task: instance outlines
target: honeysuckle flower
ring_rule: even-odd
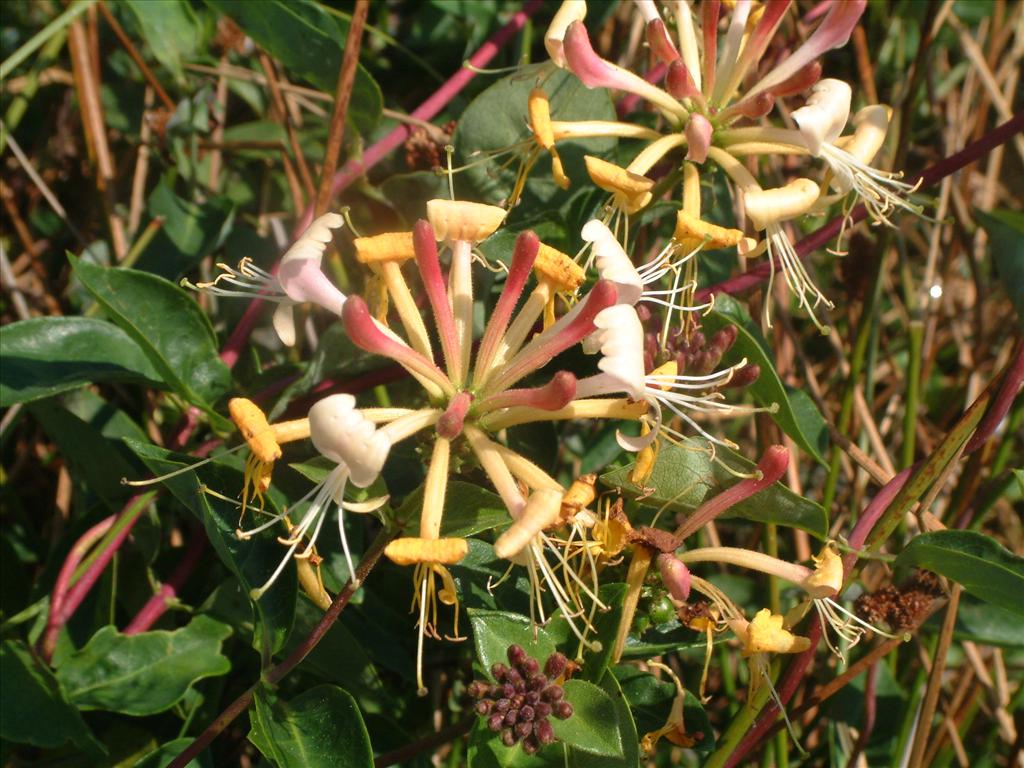
[[[805,309],[812,320],[822,333],[828,333],[827,326],[822,325],[813,311],[821,302],[830,309],[835,306],[818,288],[800,259],[782,225],[789,220],[805,214],[813,207],[819,196],[820,188],[811,179],[799,178],[782,187],[767,189],[751,189],[743,194],[745,210],[756,228],[765,232],[765,246],[772,268],[764,305],[764,318],[766,326],[771,327],[770,313],[771,295],[776,260],[780,265],[782,273],[791,293],[797,297],[799,306]]]
[[[281,444],[308,438],[310,431],[308,419],[300,419],[271,425],[262,410],[250,400],[245,398],[231,398],[228,403],[229,413],[250,450],[244,471],[241,506],[243,516],[250,498],[258,499],[261,511],[264,506],[264,495],[269,488],[274,464],[282,455]]]
[[[842,588],[844,577],[843,562],[832,543],[828,543],[814,559],[814,569],[779,559],[757,551],[728,547],[712,547],[689,550],[679,555],[679,560],[689,565],[705,562],[723,563],[756,570],[784,579],[804,590],[819,615],[823,628],[831,628],[849,647],[857,644],[865,632],[870,631],[889,637],[894,637],[865,622],[846,609],[835,599]],[[755,636],[758,643],[767,641],[767,629],[781,627],[781,616],[778,621],[762,619],[761,626],[765,631]],[[845,659],[845,651],[834,644],[826,631],[825,636],[829,648],[839,657]],[[785,645],[785,635],[769,635]],[[751,653],[759,652],[759,648],[748,646]]]
[[[823,144],[833,144],[839,137],[846,126],[849,117],[852,89],[846,82],[836,79],[828,78],[819,81],[811,87],[811,93],[804,106],[792,112],[792,119],[796,123],[810,153],[815,156],[820,155]]]
[[[283,344],[293,346],[295,342],[295,331],[293,309],[294,305],[310,302],[316,304],[336,315],[341,313],[346,296],[334,286],[321,269],[323,255],[333,236],[332,231],[345,225],[344,217],[335,213],[327,213],[315,220],[286,252],[282,258],[276,276],[258,267],[248,258],[242,259],[237,267],[233,268],[225,264],[217,264],[224,271],[211,282],[192,284],[186,279],[181,280],[183,286],[220,296],[250,298],[258,297],[278,304],[273,317],[274,327]]]
[[[586,0],[564,0],[552,20],[545,34],[544,43],[547,51],[552,60],[560,67],[565,67],[564,40],[566,31],[571,23],[584,20],[588,9]]]
[[[697,742],[694,737],[686,733],[684,718],[685,690],[680,680],[673,670],[666,665],[656,662],[649,662],[648,665],[662,670],[669,675],[676,687],[676,695],[673,700],[670,712],[665,724],[660,728],[654,731],[646,733],[641,739],[640,745],[645,755],[651,756],[655,753],[658,741],[663,737],[676,746],[685,747],[691,747]]]
[[[632,214],[647,206],[652,198],[651,190],[654,185],[654,181],[609,162],[587,154],[584,159],[588,174],[595,185],[612,194],[617,207],[627,214]]]

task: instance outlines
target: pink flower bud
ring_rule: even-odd
[[[690,572],[686,565],[670,553],[662,553],[657,556],[657,564],[662,581],[674,600],[685,603],[689,597],[691,589],[691,577]]]

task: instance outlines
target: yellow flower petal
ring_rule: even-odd
[[[228,404],[229,413],[232,420],[236,425],[249,446],[252,453],[260,461],[266,463],[272,463],[281,457],[282,452],[275,438],[274,432],[261,409],[251,400],[244,398],[232,398]]]
[[[757,653],[800,653],[810,648],[810,640],[805,637],[795,635],[783,628],[784,618],[780,615],[773,615],[769,609],[765,608],[758,612],[747,628],[747,640],[744,655],[748,656]]]
[[[426,539],[411,537],[395,539],[387,545],[384,553],[390,560],[398,565],[409,565],[421,563],[433,563],[447,565],[458,563],[468,554],[468,544],[466,539],[460,538]]]
[[[689,252],[704,244],[704,248],[711,250],[739,246],[746,238],[741,230],[721,227],[704,221],[687,213],[680,209],[677,213],[677,221],[674,234],[674,238],[679,244],[683,251]]]
[[[646,206],[652,199],[651,189],[654,185],[654,181],[609,162],[587,155],[585,159],[586,169],[592,180],[599,187],[615,195],[616,203],[628,214],[632,214]]]
[[[505,209],[500,207],[465,201],[455,201],[443,199],[434,199],[427,202],[427,217],[439,240],[459,240],[477,243],[492,235],[502,223],[507,213]]]
[[[842,560],[832,544],[827,544],[818,557],[813,558],[816,565],[814,572],[805,580],[803,586],[813,598],[827,597],[836,594],[842,586],[844,578],[844,570]]]
[[[585,271],[570,256],[541,242],[533,268],[539,279],[549,282],[557,291],[566,292],[573,292],[582,284],[585,278]]]
[[[411,232],[391,232],[369,237],[359,237],[354,240],[357,261],[365,264],[388,261],[403,261],[414,257],[413,236]]]

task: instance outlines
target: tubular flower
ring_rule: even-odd
[[[273,319],[275,329],[282,342],[288,346],[295,345],[294,305],[309,302],[316,304],[336,315],[341,313],[346,298],[321,271],[322,257],[333,236],[331,231],[344,226],[344,217],[334,213],[327,213],[315,220],[283,256],[276,276],[258,267],[248,258],[242,259],[236,269],[224,264],[217,265],[224,271],[212,281],[195,285],[183,279],[181,285],[220,296],[250,298],[260,297],[279,304]]]
[[[774,277],[776,260],[780,264],[783,275],[789,289],[797,298],[800,307],[806,309],[809,316],[822,333],[827,333],[827,327],[822,325],[814,313],[814,309],[822,302],[829,308],[835,307],[817,287],[801,261],[782,225],[786,221],[807,213],[813,207],[819,196],[819,186],[810,179],[802,178],[793,181],[783,187],[765,190],[754,190],[744,193],[744,205],[755,227],[765,231],[765,244]],[[773,281],[770,277],[764,305],[764,321],[770,328],[770,298]]]

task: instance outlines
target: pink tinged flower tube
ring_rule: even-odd
[[[701,3],[703,43],[703,65],[702,90],[706,93],[711,93],[714,86],[716,75],[718,21],[720,12],[720,0],[706,0]]]
[[[336,314],[340,314],[346,299],[345,295],[336,288],[321,270],[322,258],[327,246],[332,240],[332,230],[342,227],[345,221],[339,214],[329,213],[316,219],[282,257],[278,274],[278,279],[281,289],[293,303],[313,302]],[[274,326],[283,343],[290,346],[295,344],[295,332],[292,305],[282,302],[275,312],[273,319]]]
[[[587,5],[585,0],[563,0],[562,4],[554,17],[545,34],[544,43],[551,60],[560,68],[564,68],[566,64],[564,49],[564,38],[568,27],[571,23],[584,20],[587,12]]]
[[[834,0],[825,18],[808,40],[791,55],[759,81],[751,90],[748,95],[763,91],[783,82],[811,62],[817,59],[827,51],[846,45],[853,30],[865,9],[867,0]]]
[[[434,384],[444,393],[450,395],[454,393],[454,389],[449,379],[428,359],[382,329],[372,315],[361,297],[353,296],[346,302],[342,312],[342,320],[347,333],[355,345],[366,351],[391,358],[407,369],[416,377]]]
[[[560,322],[540,334],[524,347],[486,387],[487,393],[496,393],[508,388],[527,375],[541,368],[557,355],[579,342],[594,331],[594,319],[599,312],[616,303],[617,293],[616,287],[611,281],[601,279],[597,282],[584,300],[578,305],[578,309],[567,322]]]
[[[695,82],[691,72],[681,59],[677,59],[669,64],[666,79],[666,88],[671,95],[677,99],[692,98],[697,98],[701,96],[700,91]]]
[[[651,50],[660,61],[665,64],[670,64],[675,61],[681,61],[679,53],[669,35],[663,20],[657,18],[648,22],[646,28],[646,37]]]
[[[484,413],[504,408],[517,407],[527,407],[547,411],[555,411],[565,407],[576,397],[578,383],[575,375],[567,371],[558,371],[546,385],[533,388],[510,389],[487,398],[478,405],[479,412]]]
[[[441,272],[435,233],[430,223],[423,219],[419,219],[413,227],[413,242],[416,260],[423,284],[434,315],[435,321],[448,371],[452,373],[456,370],[460,359],[460,350],[458,337],[444,279]]]
[[[678,120],[685,120],[689,113],[679,102],[665,92],[638,76],[601,58],[593,49],[586,29],[582,22],[573,22],[567,29],[564,42],[564,50],[568,67],[584,84],[587,88],[605,88],[629,92],[649,101]]]
[[[752,65],[756,64],[762,57],[791,3],[791,0],[768,0],[764,5],[764,9],[753,31],[745,42],[739,59],[732,71],[729,82],[724,90],[726,101],[740,84]]]
[[[477,353],[474,378],[478,379],[485,372],[489,370],[502,338],[506,331],[513,312],[527,282],[539,251],[540,243],[539,238],[531,230],[520,234],[516,240],[508,273],[500,296],[491,314]]]
[[[735,505],[751,497],[780,479],[785,474],[789,459],[789,450],[782,445],[773,445],[767,449],[757,466],[760,477],[744,479],[713,497],[696,509],[677,531],[678,538],[685,539]]]
[[[680,602],[687,602],[691,589],[691,576],[688,567],[671,553],[660,553],[656,559],[658,568],[663,584],[669,592],[673,600]]]
[[[707,151],[710,146],[713,132],[713,127],[706,117],[698,113],[694,113],[687,125],[685,131],[688,144],[686,159],[701,164],[706,160]]]

